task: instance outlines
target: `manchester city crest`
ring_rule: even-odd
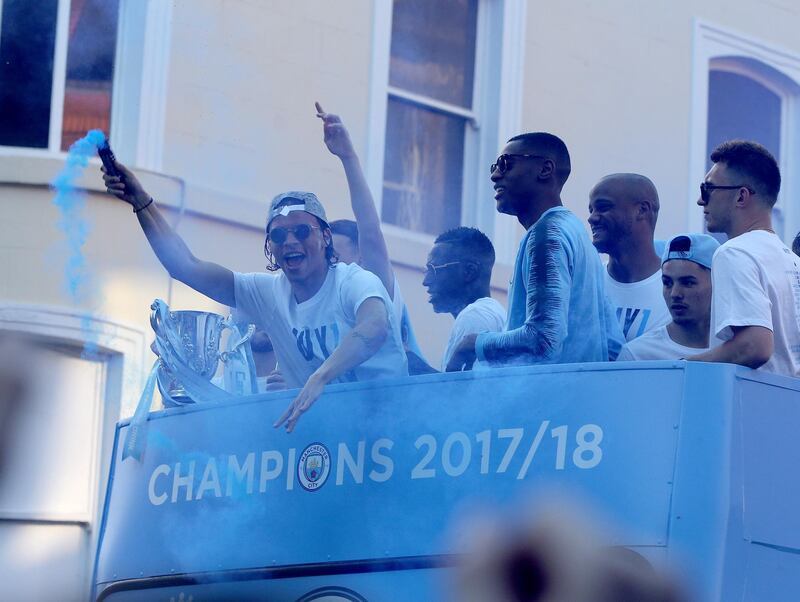
[[[328,477],[330,470],[330,456],[326,447],[320,443],[313,443],[305,448],[299,458],[297,469],[298,479],[303,488],[309,491],[314,491],[320,488],[324,484]]]
[[[348,588],[331,586],[333,587],[323,587],[312,591],[298,599],[297,602],[367,602],[365,598]]]

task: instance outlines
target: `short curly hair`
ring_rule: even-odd
[[[495,251],[491,241],[485,234],[476,228],[461,226],[446,231],[442,233],[435,239],[434,244],[445,243],[453,246],[458,254],[465,259],[471,259],[481,263],[490,273],[495,261]]]
[[[756,142],[747,140],[731,140],[722,143],[714,149],[710,156],[711,161],[716,164],[721,162],[742,175],[753,189],[766,200],[769,206],[775,205],[780,190],[781,178],[779,167],[773,155],[762,145]]]

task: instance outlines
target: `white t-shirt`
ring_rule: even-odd
[[[796,377],[800,376],[800,259],[791,252],[775,234],[762,230],[755,230],[730,239],[716,250],[712,265],[712,284],[713,288],[711,322],[712,330],[720,339],[727,340],[733,337],[732,326],[761,326],[773,331],[774,349],[772,357],[760,369],[770,372]]]
[[[615,310],[617,318],[626,340],[631,341],[649,331],[666,325],[671,322],[671,316],[663,297],[662,273],[660,269],[655,273],[646,279],[632,283],[621,283],[613,279],[605,269],[605,282],[606,294]]]
[[[501,332],[505,329],[506,317],[506,310],[501,304],[491,297],[483,297],[468,305],[458,314],[452,327],[447,347],[442,360],[442,371],[444,371],[456,347],[464,337],[470,334],[477,334],[483,332]],[[474,369],[480,368],[480,362],[476,361]]]
[[[302,387],[310,376],[337,347],[354,326],[358,308],[368,298],[377,297],[384,301],[390,325],[389,336],[376,354],[347,373],[340,375],[334,382],[348,382],[407,375],[407,362],[401,339],[399,326],[388,295],[378,277],[354,264],[349,265],[339,263],[330,269],[320,290],[310,299],[297,304],[288,280],[282,272],[277,274],[255,273],[234,273],[236,307],[244,313],[250,321],[264,329],[270,337],[282,373],[289,388]]]
[[[641,336],[623,346],[617,359],[619,361],[660,360],[681,359],[707,351],[710,347],[702,348],[688,347],[674,341],[670,336],[666,325],[647,332]],[[716,346],[722,342],[711,336],[711,346]]]
[[[401,336],[404,349],[415,354],[424,361],[424,356],[419,348],[404,299],[402,295],[399,283],[395,275],[394,284],[394,296],[392,300],[392,310],[400,327]]]

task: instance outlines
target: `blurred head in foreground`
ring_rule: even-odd
[[[0,491],[3,485],[3,471],[6,461],[10,460],[8,453],[8,445],[14,431],[16,420],[33,384],[37,368],[38,353],[34,341],[29,337],[17,333],[0,331]]]
[[[595,529],[582,518],[581,514],[561,503],[540,508],[535,517],[521,524],[501,524],[496,521],[487,521],[476,527],[473,520],[468,527],[466,560],[457,570],[455,599],[462,602],[684,602],[688,600],[670,577],[655,569],[648,560],[633,550],[620,546],[603,546]]]

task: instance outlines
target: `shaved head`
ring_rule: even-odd
[[[598,196],[602,194],[610,194],[618,201],[633,204],[646,201],[649,205],[651,214],[650,219],[651,226],[655,228],[660,207],[658,195],[656,188],[652,181],[645,176],[633,173],[618,173],[605,176],[597,183],[589,196]]]
[[[650,269],[650,264],[661,264],[653,248],[653,238],[659,210],[659,200],[655,186],[649,178],[638,174],[628,173],[617,173],[603,177],[592,189],[589,196],[589,217],[588,221],[592,231],[593,243],[599,252],[608,254],[613,260],[633,261],[634,256],[648,263],[646,271]]]

